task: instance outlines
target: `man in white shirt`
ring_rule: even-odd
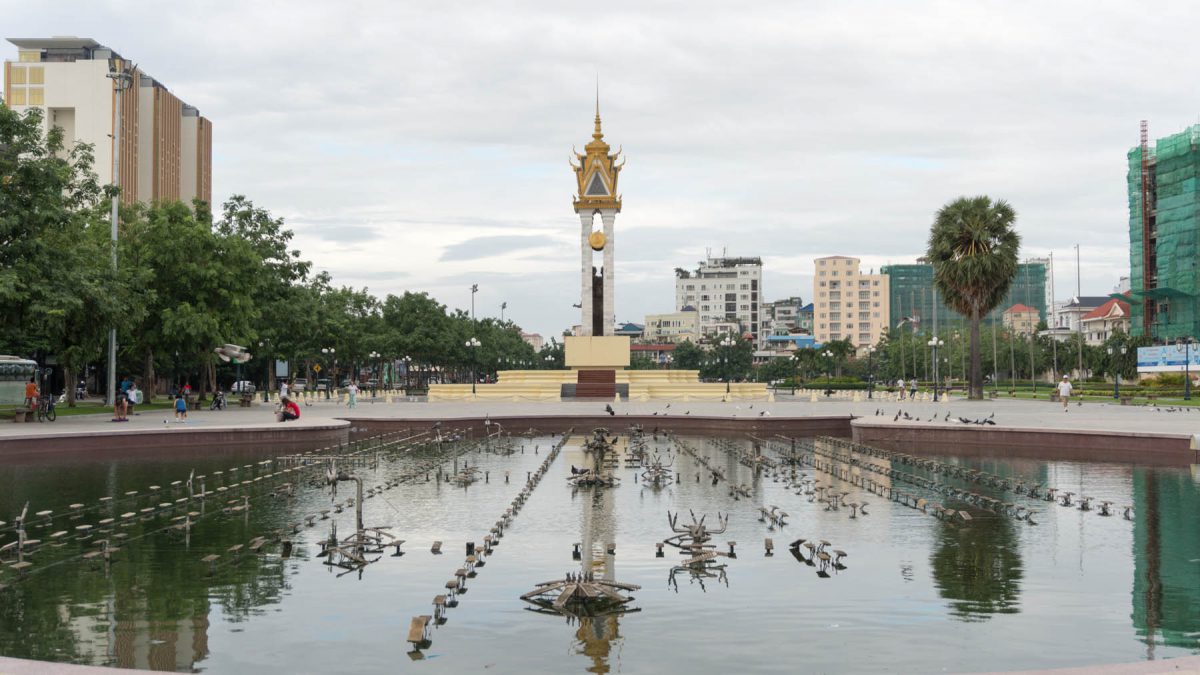
[[[900,400],[905,400],[905,383],[904,379],[899,379],[897,383],[897,388],[898,386],[900,396],[899,397]]]
[[[1061,382],[1058,385],[1058,395],[1063,404],[1064,413],[1068,411],[1068,402],[1073,390],[1073,388],[1069,380],[1067,375],[1064,375]]]

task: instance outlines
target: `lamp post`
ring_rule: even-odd
[[[791,363],[792,377],[791,376],[792,383],[791,392],[794,397],[797,383],[800,360],[798,353],[794,351],[789,358],[789,362]]]
[[[331,378],[333,374],[333,370],[330,366],[330,362],[335,360],[336,351],[334,347],[321,348],[322,353],[325,357],[325,366],[328,371],[326,379],[326,386],[325,391],[327,401],[331,398]]]
[[[1177,339],[1177,345],[1182,344],[1185,354],[1185,363],[1184,400],[1191,400],[1190,360],[1190,346],[1192,343],[1192,337],[1186,337]]]
[[[726,395],[730,394],[731,390],[730,379],[731,379],[729,367],[731,354],[730,353],[730,348],[737,343],[730,335],[726,335],[718,344],[722,347],[723,367],[726,384]]]
[[[380,369],[378,366],[378,360],[382,355],[376,351],[372,350],[368,356],[372,361],[372,369],[373,375],[372,380],[374,384],[372,387],[372,397],[375,397],[375,391],[378,386],[381,375]]]
[[[476,351],[481,345],[480,341],[477,338],[473,337],[465,342],[465,346],[469,349],[471,355],[472,391],[472,395],[476,395],[476,382],[477,378],[476,371]]]
[[[1115,400],[1119,400],[1120,364],[1116,364],[1113,369],[1114,375],[1114,393],[1113,397]],[[1122,345],[1119,350],[1120,355],[1122,364],[1124,360],[1124,356],[1127,352],[1126,346]],[[1117,353],[1112,346],[1108,346],[1107,352],[1110,357]]]
[[[833,368],[833,364],[832,360],[834,355],[832,351],[827,349],[822,352],[822,354],[827,360],[827,388],[831,383],[831,373]]]
[[[872,345],[867,346],[868,360],[868,399],[872,399],[873,397],[874,374],[873,365],[873,356],[876,351],[876,347]]]
[[[410,379],[411,365],[412,359],[410,355],[405,355],[401,360],[405,366],[405,389],[407,394],[407,389],[411,388]]]
[[[934,402],[939,401],[939,383],[937,349],[946,343],[935,335],[927,343],[931,349],[933,366]]]
[[[115,188],[111,200],[111,221],[110,244],[111,265],[113,273],[117,274],[117,254],[119,211],[120,164],[121,131],[123,126],[122,107],[123,92],[132,86],[132,68],[127,68],[126,61],[119,59],[110,59],[107,77],[113,80],[115,109],[113,120],[113,160],[112,183]],[[108,345],[108,377],[106,397],[107,406],[115,405],[117,345],[116,329],[115,325],[110,327]]]
[[[264,403],[269,402],[270,384],[270,363],[271,359],[267,358],[265,354],[265,348],[270,342],[268,339],[263,341],[259,341],[258,345],[264,361],[264,368],[265,372],[263,394]]]
[[[552,369],[553,364],[555,359],[552,353],[547,353],[544,359],[546,363],[546,369]]]

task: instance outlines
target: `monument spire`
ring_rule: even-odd
[[[603,136],[601,125],[601,121],[599,99],[599,85],[598,76],[597,74],[596,83],[595,114],[593,138],[598,141],[602,140]]]

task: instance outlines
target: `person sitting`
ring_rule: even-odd
[[[277,421],[284,422],[298,419],[300,416],[300,410],[298,405],[288,397],[281,397],[281,406],[280,410],[277,414]]]

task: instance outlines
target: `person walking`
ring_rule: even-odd
[[[348,408],[355,408],[357,396],[359,390],[355,382],[351,381],[347,386],[348,398]]]
[[[175,420],[179,423],[184,423],[187,419],[187,402],[182,393],[176,395],[174,404],[175,410]]]
[[[289,382],[285,379],[281,379],[279,387],[279,395],[281,400],[287,398],[289,394]]]
[[[897,381],[897,387],[899,391],[899,400],[903,401],[906,397],[905,384],[905,380],[902,378]]]
[[[1058,391],[1058,395],[1063,404],[1064,413],[1068,411],[1068,405],[1069,399],[1073,391],[1073,388],[1067,375],[1064,375],[1057,387]]]
[[[918,381],[916,376],[909,381],[909,399],[914,401],[917,393]]]

